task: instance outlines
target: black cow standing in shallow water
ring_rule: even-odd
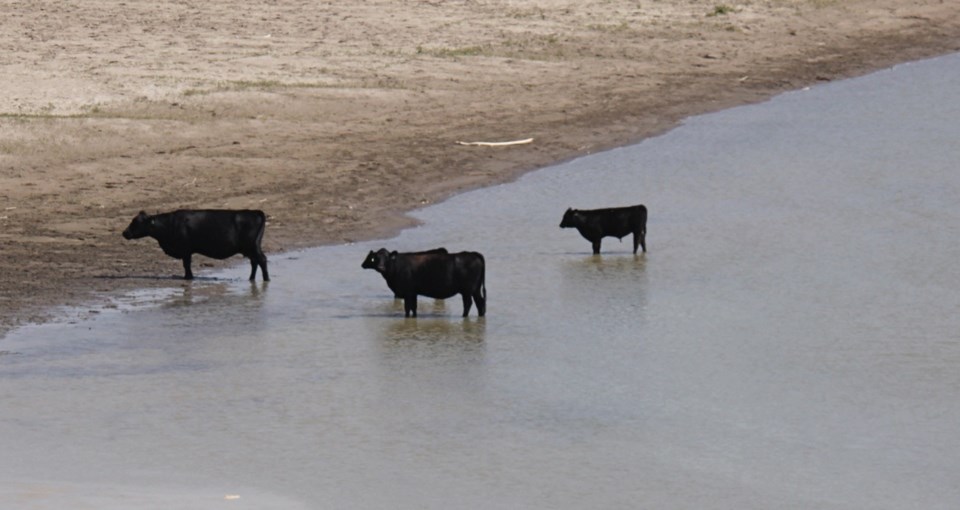
[[[633,234],[633,253],[636,254],[639,245],[646,252],[645,240],[647,213],[645,205],[635,205],[635,206],[589,210],[567,209],[560,224],[560,228],[576,228],[584,238],[592,242],[593,254],[600,254],[601,238],[611,236],[621,239],[628,234]]]
[[[376,258],[375,256],[384,257],[389,256],[390,252],[384,248],[382,248],[376,252],[370,251],[362,267],[378,270],[375,264]],[[403,299],[403,297],[394,286],[391,280],[386,273],[381,272],[388,287],[394,294],[394,299]],[[397,255],[406,255],[423,254],[438,253],[447,254],[448,252],[445,248],[441,247],[435,249],[418,252],[402,253]],[[375,261],[369,263],[372,265],[366,265],[368,261]]]
[[[263,280],[268,282],[267,260],[260,246],[266,223],[266,216],[261,210],[178,210],[173,212],[149,215],[142,211],[136,216],[122,234],[128,240],[150,236],[157,240],[164,253],[182,261],[185,272],[184,279],[192,280],[191,259],[194,253],[217,259],[225,259],[238,254],[250,259],[252,271],[249,280],[254,281],[258,265],[261,269]]]
[[[388,285],[394,293],[404,299],[405,317],[417,316],[417,296],[421,295],[441,299],[449,298],[457,294],[462,296],[464,308],[463,317],[468,316],[473,301],[476,301],[479,316],[484,316],[486,307],[485,272],[485,261],[483,256],[476,252],[448,253],[439,249],[428,252],[400,253],[381,249],[376,252],[370,251],[361,266],[365,269],[374,269],[386,279]]]

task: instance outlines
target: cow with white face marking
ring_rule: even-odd
[[[479,317],[484,316],[486,311],[485,262],[483,255],[476,252],[448,253],[445,249],[441,251],[402,253],[382,249],[375,252],[371,250],[360,267],[367,269],[373,269],[382,274],[391,289],[404,300],[405,317],[417,317],[417,296],[421,295],[438,299],[446,299],[458,294],[462,296],[464,308],[463,317],[468,316],[472,303],[476,302]]]
[[[383,247],[376,252],[370,251],[362,266],[364,268],[372,269],[380,271],[377,267],[376,262],[379,257],[389,256],[390,252]],[[381,272],[381,273],[388,287],[394,294],[394,299],[402,299],[403,297],[399,293],[392,282],[392,279],[385,273]],[[445,254],[449,252],[445,248],[441,247],[435,249],[417,252],[400,253],[400,255],[426,254],[433,253],[441,253]]]

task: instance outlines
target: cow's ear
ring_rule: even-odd
[[[398,254],[398,252],[397,251],[393,251],[388,255],[392,258],[396,258]]]

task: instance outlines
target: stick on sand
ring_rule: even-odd
[[[533,142],[534,138],[529,138],[525,139],[519,140],[500,142],[484,142],[480,141],[474,142],[470,142],[456,141],[455,143],[460,145],[471,146],[484,146],[495,147],[528,144]]]

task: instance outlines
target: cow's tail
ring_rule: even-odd
[[[265,230],[267,215],[263,211],[257,210],[257,215],[259,219],[259,227],[256,236],[256,246],[259,248],[261,245],[262,240]]]
[[[481,273],[481,292],[483,296],[485,303],[487,299],[487,295],[485,285],[485,265],[484,268]]]
[[[486,303],[487,296],[485,286],[485,260],[482,254],[478,253],[478,255],[481,261],[480,286],[480,290],[484,300]]]
[[[644,236],[646,233],[646,225],[648,216],[648,212],[646,206],[642,204],[637,206],[640,212],[640,231]]]

